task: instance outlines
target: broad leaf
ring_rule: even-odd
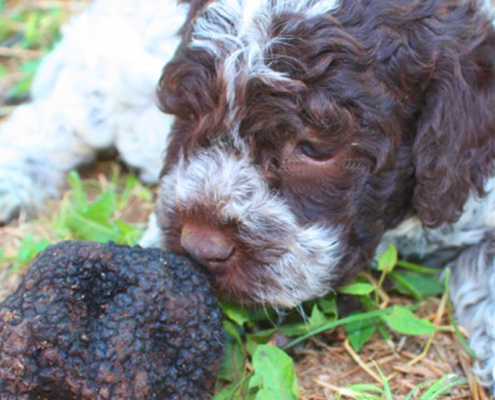
[[[260,331],[254,334],[246,334],[246,342],[245,346],[248,353],[252,356],[256,350],[259,345],[263,345],[268,343],[272,336],[277,330],[275,329],[270,329],[266,330]]]
[[[249,387],[253,388],[257,387],[259,390],[256,396],[255,400],[297,400],[298,396],[298,385],[293,360],[282,350],[276,347],[268,345],[259,345],[253,357],[254,376],[250,379]]]
[[[360,320],[350,323],[345,326],[345,330],[348,338],[355,351],[359,351],[363,344],[364,344],[371,338],[375,331],[376,327],[375,328],[376,320],[374,319],[369,319],[365,320]]]
[[[246,323],[251,321],[251,315],[249,310],[241,307],[233,303],[225,301],[221,301],[220,304],[225,315],[230,319],[240,326],[242,326]]]
[[[378,270],[383,271],[387,273],[391,272],[397,263],[398,257],[397,251],[395,247],[392,243],[389,243],[389,247],[385,252],[380,255],[378,262]]]
[[[375,287],[368,283],[366,283],[357,282],[343,287],[339,289],[339,292],[344,294],[355,295],[366,295],[374,291]]]
[[[231,336],[227,334],[226,340],[222,362],[218,376],[218,378],[229,382],[239,382],[242,378],[244,374],[245,368],[245,358],[241,347],[237,341]]]
[[[334,293],[329,293],[329,294],[322,298],[317,299],[316,301],[321,311],[325,314],[330,318],[335,319],[337,319],[338,315],[338,311],[336,298],[336,294]]]
[[[405,280],[414,290],[421,294],[426,296],[439,294],[443,292],[443,288],[436,277],[410,272],[396,270],[395,273]],[[410,293],[410,289],[398,282],[396,282],[396,289],[403,293]]]
[[[436,328],[430,321],[416,317],[411,311],[404,307],[394,305],[392,313],[381,317],[387,324],[392,329],[402,334],[415,335],[430,334],[436,332]]]
[[[279,328],[284,334],[290,337],[302,335],[312,331],[319,328],[323,325],[336,320],[336,316],[331,314],[330,315],[326,315],[318,308],[317,304],[314,304],[311,315],[306,321],[301,323],[284,325]]]

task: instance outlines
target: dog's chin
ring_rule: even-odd
[[[308,257],[300,261],[293,253],[286,251],[275,256],[272,251],[269,257],[264,249],[251,254],[238,251],[225,262],[195,260],[211,275],[217,293],[219,297],[244,306],[259,307],[293,308],[305,301],[324,295],[334,287],[336,282],[335,271],[339,269],[338,261],[324,265],[307,263],[312,260]],[[172,251],[188,255],[179,245],[175,245],[169,241],[167,248]],[[322,255],[322,259],[327,258]]]
[[[249,276],[231,271],[214,275],[215,288],[219,297],[244,306],[256,307],[261,305],[264,306],[289,307],[289,304],[279,304],[276,297],[266,288],[274,288],[277,292],[281,290],[277,282],[266,277],[264,278],[265,282],[261,283],[259,279],[255,276]]]

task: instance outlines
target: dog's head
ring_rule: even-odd
[[[167,248],[179,252],[188,252],[214,273],[220,294],[246,303],[253,302],[293,306],[304,300],[321,295],[358,270],[371,257],[385,230],[394,226],[408,216],[417,215],[427,227],[456,221],[470,192],[482,193],[484,180],[491,172],[495,149],[495,35],[489,21],[468,1],[446,0],[410,1],[218,0],[196,14],[173,61],[165,69],[158,89],[162,109],[176,117],[167,152],[157,209]]]

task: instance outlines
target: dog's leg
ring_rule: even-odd
[[[449,265],[452,270],[450,290],[458,322],[468,330],[470,345],[479,360],[475,369],[482,384],[494,386],[495,380],[495,235],[477,245],[468,247]]]
[[[10,120],[1,127],[0,132],[0,224],[8,221],[15,216],[18,212],[23,211],[30,215],[40,207],[48,197],[54,197],[58,195],[60,186],[63,182],[65,172],[83,163],[92,161],[95,155],[96,144],[87,141],[82,137],[78,135],[78,130],[70,120],[51,101],[47,100],[18,107],[11,116]],[[108,133],[98,144],[104,147],[111,144],[111,138]]]
[[[154,211],[150,216],[148,221],[148,225],[147,229],[139,241],[139,245],[145,248],[154,247],[162,247],[162,238],[161,231],[158,224],[157,217]]]

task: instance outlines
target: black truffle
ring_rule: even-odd
[[[35,259],[17,290],[5,300],[0,309],[0,399],[33,400],[140,399],[181,400],[206,399],[219,367],[223,346],[222,316],[207,275],[187,258],[156,249],[80,242],[64,242],[48,248]]]

